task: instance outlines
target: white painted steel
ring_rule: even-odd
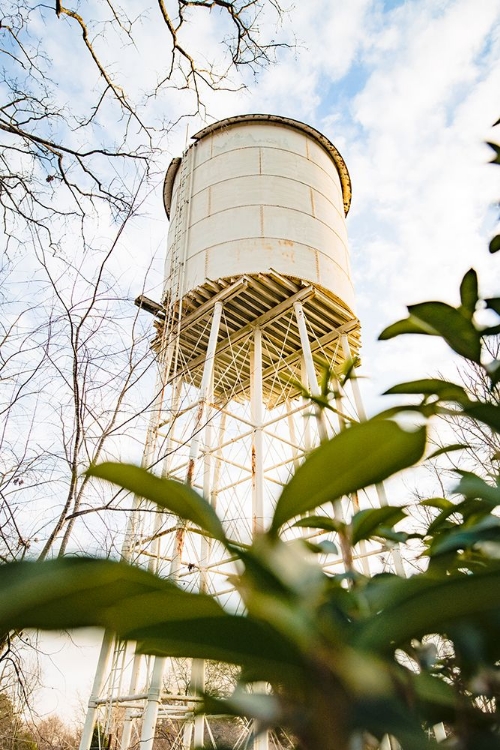
[[[97,702],[100,696],[104,683],[109,660],[111,655],[114,638],[112,632],[106,631],[103,638],[95,675],[90,699],[80,741],[79,750],[89,750],[92,739],[97,712]]]
[[[300,338],[310,392],[312,396],[320,396],[320,388],[318,382],[305,320],[304,310],[300,301],[294,302],[294,307]],[[320,437],[322,441],[326,440],[328,437],[324,414],[317,404],[315,409]]]
[[[241,121],[224,121],[201,132],[182,158],[190,161],[187,185],[182,183],[186,172],[182,162],[174,178],[168,178],[172,197],[168,201],[171,219],[168,242],[165,292],[177,293],[171,278],[174,274],[172,257],[178,258],[178,244],[186,249],[181,296],[203,284],[205,280],[276,271],[286,276],[311,282],[330,292],[346,307],[353,311],[354,295],[350,274],[345,217],[345,174],[341,180],[340,167],[348,174],[340,155],[327,150],[328,139],[304,125],[283,118],[253,119],[259,116],[249,116]]]
[[[350,202],[350,181],[345,164],[333,145],[310,126],[274,116],[252,115],[214,123],[199,134],[183,159],[172,162],[165,184],[165,205],[171,217],[164,307],[156,321],[157,335],[153,347],[158,356],[159,374],[142,464],[162,475],[185,481],[210,499],[222,520],[229,539],[244,545],[267,526],[276,497],[310,450],[335,432],[351,420],[366,418],[355,376],[347,384],[350,395],[335,399],[339,414],[318,408],[314,419],[309,401],[301,397],[299,381],[313,394],[319,394],[318,376],[326,364],[335,373],[359,346],[359,323],[354,317],[344,217]],[[178,722],[175,746],[188,750],[211,736],[210,718],[193,717],[194,696],[180,696],[176,678],[171,691],[163,680],[165,664],[175,679],[175,659],[128,658],[122,643],[116,644],[111,668],[104,663],[113,645],[104,642],[80,750],[88,750],[94,724],[104,714],[116,723],[106,731],[122,733],[121,750],[137,747],[151,750],[158,721]],[[237,572],[234,562],[218,542],[201,538],[196,529],[167,513],[148,514],[148,504],[136,496],[122,554],[125,558],[177,581],[184,589],[211,592],[231,611],[238,600],[228,579]],[[368,574],[370,558],[382,551],[367,544],[355,558],[325,557],[325,569],[335,573],[349,565]],[[386,503],[383,487],[377,487],[378,498],[351,496],[334,504],[337,519],[363,508]],[[194,661],[191,689],[204,687],[204,663]],[[272,745],[266,732],[254,738],[254,750],[267,750]],[[314,541],[314,532],[303,530],[304,535]]]
[[[163,676],[165,665],[165,658],[156,657],[154,660],[154,666],[148,693],[148,697],[142,720],[142,725],[141,738],[139,744],[140,750],[152,750],[155,737],[155,733],[158,715],[158,710],[160,705]]]
[[[254,332],[251,371],[252,384],[251,393],[251,413],[253,424],[251,456],[253,535],[264,532],[264,475],[263,470],[264,466],[263,449],[262,414],[263,391],[262,386],[262,334],[260,328],[256,328]]]

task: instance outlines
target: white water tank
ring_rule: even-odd
[[[351,280],[345,219],[350,204],[351,190],[349,175],[343,159],[330,141],[315,129],[297,121],[272,115],[253,114],[233,117],[215,123],[198,132],[181,159],[174,159],[167,173],[164,193],[165,207],[170,219],[168,239],[165,293],[180,298],[210,280],[274,272],[290,278],[314,283],[352,313],[354,306],[354,294]]]

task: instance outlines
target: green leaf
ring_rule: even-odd
[[[494,326],[488,326],[484,328],[481,328],[480,332],[482,337],[489,336],[498,335],[500,332],[500,324],[498,324]]]
[[[493,159],[491,159],[490,163],[495,164],[500,164],[500,146],[491,142],[486,142],[489,147],[493,150],[495,154]]]
[[[249,667],[261,679],[266,680],[287,674],[291,676],[300,671],[302,667],[300,655],[287,638],[266,623],[248,616],[226,614],[220,618],[201,618],[189,620],[170,620],[159,622],[157,626],[143,627],[127,631],[124,639],[137,641],[137,650],[141,653],[168,656],[207,659],[226,662]]]
[[[404,333],[416,333],[440,336],[447,342],[450,347],[460,355],[479,363],[481,351],[480,334],[471,322],[462,312],[442,302],[431,301],[414,305],[408,307],[409,317],[390,326],[380,334],[379,339],[385,340]],[[475,295],[474,286],[474,273],[472,269],[464,278],[462,283],[464,287],[461,291],[466,304],[470,306]]]
[[[471,402],[464,406],[463,409],[466,415],[487,425],[497,432],[500,432],[500,408],[493,404],[478,402]]]
[[[299,520],[293,524],[295,527],[299,527],[319,529],[326,531],[340,532],[345,533],[346,524],[343,522],[323,516],[313,515]]]
[[[435,556],[448,553],[452,551],[463,550],[471,548],[480,542],[489,541],[500,541],[500,520],[490,515],[480,519],[477,523],[470,526],[460,526],[455,529],[450,530],[448,533],[433,540],[428,553],[431,556]]]
[[[226,544],[227,542],[222,525],[212,506],[196,492],[187,485],[174,480],[162,479],[139,467],[133,465],[107,462],[90,468],[87,473],[91,476],[109,481],[134,493],[139,496],[151,501],[179,516],[197,525],[211,536]]]
[[[492,567],[486,572],[467,576],[436,578],[424,575],[416,576],[409,579],[400,579],[396,585],[392,585],[390,592],[392,599],[386,608],[363,622],[357,627],[353,643],[354,647],[373,650],[385,649],[389,652],[413,638],[421,639],[426,634],[443,632],[451,623],[458,622],[471,616],[480,616],[491,611],[500,614],[500,567]]]
[[[382,539],[393,542],[397,544],[402,544],[406,542],[409,538],[422,538],[421,535],[416,534],[410,535],[404,532],[397,532],[387,527],[381,526],[377,528],[376,535],[377,538]]]
[[[409,316],[408,318],[400,320],[384,329],[380,334],[378,338],[380,340],[387,340],[403,334],[422,334],[435,335],[437,334],[415,318]]]
[[[486,308],[494,310],[499,316],[500,314],[500,298],[489,298],[484,300],[485,304],[486,302]]]
[[[444,446],[438,449],[428,456],[427,455],[426,460],[433,459],[441,455],[460,450],[464,450],[470,447],[469,445],[465,444],[460,444],[452,444],[448,446]]]
[[[121,563],[87,558],[63,558],[42,563],[28,562],[17,562],[0,566],[0,631],[26,627],[49,629],[62,629],[86,626],[107,626],[106,612],[116,603],[139,594],[155,592],[177,591],[172,583],[158,578],[147,571]]]
[[[384,506],[380,508],[362,510],[354,515],[351,522],[351,542],[353,546],[360,541],[377,535],[377,531],[380,526],[394,525],[406,516],[405,510],[400,507]]]
[[[452,515],[457,512],[457,506],[451,503],[448,507],[443,508],[443,509],[438,515],[430,524],[427,530],[427,535],[431,535],[435,532],[439,532],[443,530],[447,530],[449,527],[455,525],[448,521],[448,518]]]
[[[355,491],[382,481],[398,471],[414,464],[420,459],[425,448],[426,436],[425,426],[412,432],[402,429],[396,422],[380,419],[374,419],[353,425],[316,449],[299,468],[278,499],[270,531],[275,534],[281,526],[294,517]]]
[[[494,388],[500,381],[500,360],[494,359],[485,366],[486,371],[487,371],[490,378],[491,383],[491,387]],[[500,327],[498,332],[500,333]]]
[[[464,313],[468,320],[471,320],[476,308],[479,297],[478,292],[478,283],[477,274],[474,269],[470,269],[463,277],[460,287],[461,311]]]
[[[495,235],[491,240],[489,244],[489,251],[492,255],[500,250],[500,235]]]
[[[489,502],[493,507],[500,504],[500,487],[490,485],[481,478],[471,472],[457,471],[461,476],[459,484],[455,487],[453,491],[461,494],[468,498],[481,498]]]
[[[226,613],[212,596],[184,591],[174,584],[137,567],[118,562],[88,558],[63,558],[41,563],[21,562],[0,566],[0,632],[28,627],[46,629],[64,629],[93,626],[103,627],[111,630],[124,640],[137,640],[142,652],[222,660],[274,672],[295,671],[302,666],[297,650],[270,626],[250,618]]]
[[[435,402],[425,402],[427,403],[415,404],[406,404],[386,409],[376,415],[377,419],[397,419],[401,414],[406,415],[410,413],[419,414],[427,420],[433,416],[447,412]]]
[[[317,542],[312,542],[308,540],[305,540],[305,544],[310,551],[316,554],[338,554],[338,548],[333,542],[329,540],[325,540]]]
[[[329,396],[330,391],[329,387],[332,374],[328,366],[323,366],[319,386],[320,384],[320,394],[325,398]]]
[[[431,498],[421,502],[418,504],[424,506],[433,507],[437,509],[444,510],[455,507],[453,503],[449,500],[444,498],[440,498],[436,497],[437,498]]]
[[[222,699],[207,695],[204,696],[204,710],[212,714],[239,716],[244,716],[248,718],[257,719],[260,724],[269,725],[277,724],[281,715],[281,707],[278,698],[274,695],[259,693],[251,693],[238,686],[230,697],[226,699]]]
[[[342,366],[341,375],[342,375],[341,380],[342,385],[345,385],[348,380],[355,374],[355,369],[360,363],[359,357],[355,356],[357,357],[347,359]]]
[[[427,395],[437,395],[441,400],[448,401],[454,401],[462,404],[470,402],[465,390],[461,385],[438,379],[421,379],[398,384],[386,391],[384,395],[420,394]]]
[[[412,674],[411,677],[412,684],[419,699],[435,704],[455,708],[457,699],[456,695],[452,687],[442,679],[432,675],[425,671],[423,671],[418,674]]]
[[[382,699],[372,695],[369,699],[359,700],[354,703],[353,710],[353,725],[363,731],[367,731],[380,741],[386,735],[390,735],[395,738],[399,746],[409,750],[439,750],[439,745],[429,739],[420,722],[416,717],[413,711],[409,709],[407,702],[393,697]]]
[[[437,335],[441,336],[455,352],[475,362],[480,363],[481,350],[480,335],[470,320],[466,319],[460,311],[442,302],[431,301],[414,305],[408,307],[410,315],[429,328]]]

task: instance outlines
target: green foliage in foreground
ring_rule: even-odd
[[[240,684],[227,701],[206,696],[206,710],[257,718],[262,726],[285,726],[292,731],[301,750],[344,750],[365,745],[390,733],[407,750],[423,750],[437,747],[431,727],[444,722],[449,739],[446,745],[464,750],[500,750],[500,726],[497,709],[500,685],[500,494],[500,476],[492,484],[469,472],[458,472],[454,500],[433,497],[422,502],[431,518],[421,538],[423,571],[408,578],[386,573],[367,578],[354,570],[352,561],[359,545],[367,540],[404,546],[411,536],[393,527],[405,517],[404,508],[389,507],[361,511],[341,522],[332,511],[339,498],[381,481],[414,464],[425,455],[427,421],[442,412],[472,418],[500,433],[500,407],[472,399],[462,386],[437,378],[398,384],[390,392],[416,397],[416,403],[391,409],[364,423],[354,424],[312,453],[281,493],[268,533],[260,535],[249,548],[230,541],[212,507],[188,486],[151,476],[135,466],[105,464],[92,468],[90,473],[137,493],[181,517],[224,546],[243,572],[233,581],[246,607],[245,615],[225,611],[215,599],[203,593],[188,593],[169,581],[124,563],[84,558],[68,558],[40,563],[23,562],[0,566],[0,632],[27,627],[64,628],[97,625],[114,630],[121,638],[136,641],[140,652],[224,661],[242,666]],[[455,352],[487,370],[493,388],[499,380],[500,362],[484,363],[484,338],[499,332],[499,325],[479,329],[473,314],[482,303],[500,316],[500,298],[480,300],[476,273],[471,269],[462,280],[458,307],[433,301],[409,307],[409,317],[385,329],[382,339],[409,332],[442,337]],[[314,554],[326,547],[283,539],[283,531],[293,525],[336,535],[347,570],[341,575],[326,575]],[[408,431],[398,421],[401,411],[417,413],[422,426]],[[265,681],[274,689],[271,695],[245,691],[246,685]]]

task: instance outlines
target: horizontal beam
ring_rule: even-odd
[[[280,317],[290,309],[296,301],[303,301],[315,295],[315,289],[311,286],[307,286],[255,319],[251,322],[225,339],[217,345],[215,352],[216,357],[226,350],[251,334],[256,327],[263,328],[272,321]],[[169,383],[173,382],[176,378],[194,370],[202,366],[205,362],[206,354],[202,353],[186,364],[184,368],[172,375],[168,382]]]
[[[346,334],[357,327],[358,323],[357,319],[353,319],[319,338],[311,343],[311,350],[312,354],[330,344],[341,336]],[[293,353],[264,369],[262,374],[263,382],[269,377],[275,375],[288,367],[300,359],[301,354],[301,350]],[[250,383],[248,378],[232,394],[232,398],[236,398],[240,395],[248,390]]]

